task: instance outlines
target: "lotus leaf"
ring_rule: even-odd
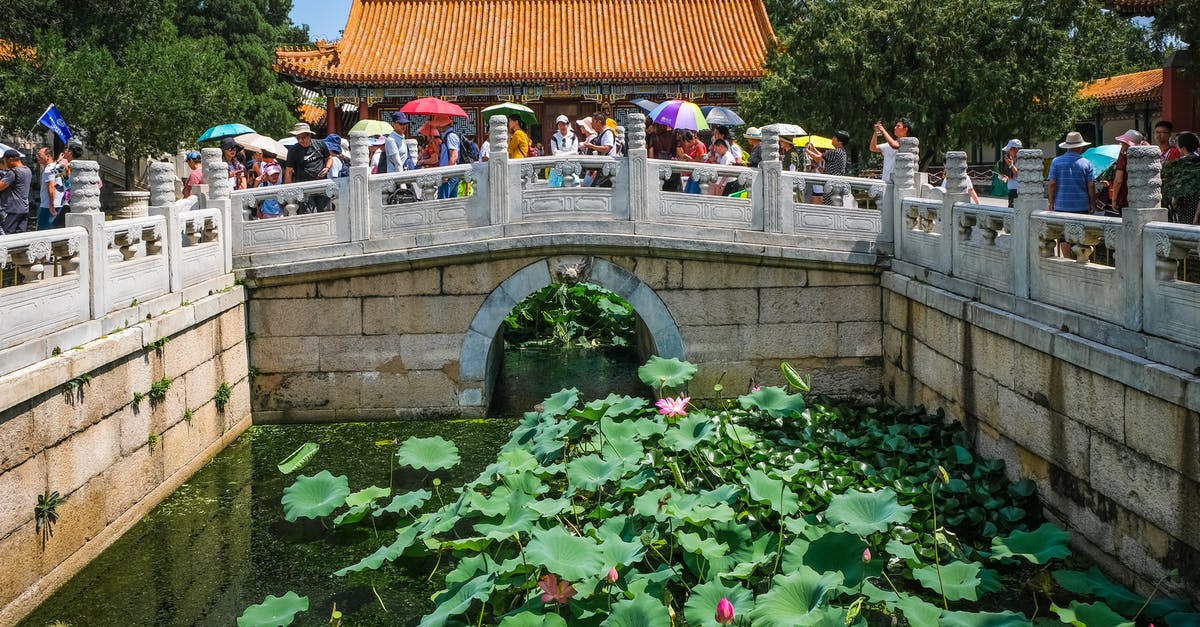
[[[605,398],[592,401],[586,404],[585,409],[597,414],[602,417],[632,416],[639,410],[647,406],[648,402],[643,398],[610,394]]]
[[[455,467],[460,461],[458,450],[454,443],[439,436],[431,437],[411,437],[405,440],[401,445],[396,453],[397,461],[400,465],[431,471]]]
[[[646,548],[640,540],[626,541],[617,533],[606,527],[597,532],[597,536],[600,541],[600,556],[604,563],[613,566],[627,566],[641,560]]]
[[[1072,601],[1066,609],[1052,604],[1051,609],[1060,619],[1064,623],[1078,627],[1134,627],[1134,622],[1128,620],[1115,612],[1105,604],[1101,603],[1091,604],[1083,604],[1076,601]]]
[[[791,489],[787,488],[783,480],[771,478],[764,472],[756,468],[746,470],[743,483],[748,489],[750,498],[753,502],[762,503],[768,503],[772,510],[785,516],[796,513],[799,509],[799,498]]]
[[[892,556],[898,558],[908,561],[911,565],[920,561],[918,558],[912,545],[902,542],[897,539],[893,538],[888,540],[885,546],[885,551]]]
[[[284,627],[292,623],[297,613],[308,610],[309,606],[309,600],[307,596],[301,597],[291,590],[280,597],[270,595],[266,596],[263,603],[248,607],[237,619],[237,627]]]
[[[350,508],[336,517],[333,522],[335,527],[350,525],[360,522],[370,511],[370,506],[364,504],[354,506]]]
[[[682,418],[677,425],[668,428],[661,439],[661,443],[669,449],[675,451],[685,451],[693,449],[701,443],[717,435],[717,426],[709,416],[697,412]]]
[[[588,455],[570,460],[567,465],[567,476],[572,486],[588,492],[595,491],[601,486],[622,476],[622,463],[617,460],[606,460],[597,455]]]
[[[1174,612],[1166,615],[1165,620],[1167,627],[1200,627],[1200,613],[1194,613]]]
[[[575,388],[571,388],[561,390],[547,398],[542,403],[542,410],[541,415],[544,417],[553,418],[565,415],[569,410],[573,408],[578,404],[579,396],[579,391]]]
[[[712,562],[711,567],[723,577],[736,578],[746,578],[757,565],[773,560],[779,543],[779,535],[774,532],[765,532],[754,534],[742,523],[732,521],[710,525],[714,538],[731,548],[730,552],[725,556]]]
[[[894,523],[905,523],[910,519],[913,509],[912,505],[899,506],[895,492],[889,489],[882,489],[875,492],[863,492],[851,490],[833,496],[825,513],[826,520],[839,524],[849,531],[862,536],[866,536],[872,533],[885,531]]]
[[[303,468],[315,455],[319,449],[319,445],[312,442],[307,442],[302,445],[294,452],[277,465],[278,470],[284,474],[289,474]]]
[[[608,617],[601,623],[601,627],[670,627],[672,623],[667,607],[651,596],[643,594],[630,599],[624,599],[614,604]]]
[[[423,489],[396,495],[386,507],[375,509],[374,516],[380,516],[386,513],[396,513],[412,511],[421,507],[425,504],[432,495],[432,493]]]
[[[376,500],[390,495],[390,488],[386,488],[375,486],[371,486],[355,492],[346,497],[345,504],[350,507],[370,504]]]
[[[419,533],[419,526],[415,524],[400,529],[396,538],[391,544],[381,547],[355,564],[341,569],[335,572],[335,576],[344,576],[350,573],[365,570],[377,570],[386,562],[393,561],[402,555],[415,541]]]
[[[499,627],[566,627],[567,623],[561,616],[552,613],[540,614],[529,611],[524,611],[520,613],[506,617],[499,622]]]
[[[804,566],[789,574],[776,576],[769,591],[759,596],[750,617],[755,627],[789,627],[812,624],[820,618],[819,613],[826,596],[837,588],[841,583],[841,576],[835,573],[820,574]]]
[[[467,582],[483,574],[496,573],[501,572],[503,565],[498,565],[485,554],[472,555],[461,559],[455,568],[446,574],[445,582],[448,587],[453,585]]]
[[[287,521],[292,523],[298,518],[316,518],[328,515],[343,504],[350,493],[347,476],[333,476],[327,469],[315,475],[298,477],[294,483],[283,491],[282,503]]]
[[[1044,523],[1034,532],[1015,531],[1006,538],[993,537],[991,545],[993,558],[1021,557],[1035,564],[1044,564],[1053,559],[1062,559],[1072,554],[1067,546],[1070,536],[1068,532],[1050,523]]]
[[[937,566],[926,566],[913,569],[912,573],[914,578],[926,588],[935,591],[943,591],[945,596],[949,600],[978,600],[981,586],[983,582],[981,575],[982,565],[976,562],[960,562],[956,561],[940,566],[940,580]]]
[[[435,608],[433,612],[422,617],[419,627],[442,627],[449,618],[466,612],[475,600],[483,600],[487,598],[494,582],[494,575],[489,574],[479,576],[460,586],[452,592],[448,589],[434,598]]]
[[[771,386],[764,386],[738,398],[739,403],[743,409],[758,409],[766,412],[773,418],[781,418],[804,411],[806,404],[802,395],[798,394],[788,394],[783,388]]]
[[[605,572],[611,565],[605,565],[600,548],[593,538],[574,536],[558,525],[548,530],[535,530],[525,550],[525,557],[529,563],[544,567],[549,571],[568,581],[576,581]]]
[[[802,462],[797,462],[786,468],[777,468],[772,471],[772,474],[781,479],[790,483],[799,475],[802,473],[814,472],[820,468],[820,463],[814,459],[808,459]]]
[[[684,608],[684,614],[689,626],[718,627],[715,618],[716,607],[721,598],[726,598],[733,605],[735,618],[739,616],[749,616],[754,607],[754,594],[741,585],[728,585],[715,580],[693,587]]]
[[[694,376],[698,369],[696,365],[675,358],[667,359],[654,355],[647,362],[638,369],[638,377],[644,384],[657,391],[661,388],[676,388],[685,384]]]
[[[631,467],[636,466],[644,457],[644,449],[639,439],[641,437],[638,431],[637,423],[642,421],[624,421],[618,422],[607,416],[601,419],[599,427],[602,444],[601,450],[604,456],[621,462]]]
[[[517,448],[501,452],[497,457],[497,461],[499,465],[495,472],[504,475],[536,470],[538,467],[537,459],[530,452],[523,448]]]
[[[1058,571],[1053,573],[1054,578],[1064,589],[1077,594],[1099,596],[1113,609],[1123,615],[1131,616],[1138,613],[1151,619],[1158,619],[1172,612],[1190,612],[1189,604],[1183,601],[1168,599],[1154,599],[1147,602],[1145,598],[1130,591],[1121,585],[1113,583],[1093,566],[1089,571]]]
[[[942,612],[942,608],[913,595],[905,594],[896,602],[896,606],[902,613],[912,627],[938,627]]]
[[[712,537],[702,537],[695,533],[678,533],[676,537],[682,550],[687,552],[696,554],[702,557],[708,562],[718,559],[728,553],[729,547]],[[709,576],[715,574],[710,572]]]
[[[789,364],[785,362],[781,364],[781,369],[787,383],[791,386],[803,392],[808,392],[810,389],[809,381],[803,377]]]
[[[632,598],[642,595],[647,595],[660,599],[664,586],[664,582],[679,579],[675,571],[666,564],[660,564],[655,571],[644,573],[636,571],[631,571],[622,575],[623,579],[628,582],[625,588],[625,598]]]
[[[863,563],[863,553],[869,546],[857,535],[844,532],[835,532],[826,534],[814,540],[799,538],[789,545],[783,556],[784,571],[790,571],[803,565],[819,572],[833,571],[842,573],[844,586],[855,587],[866,577],[878,576],[884,564],[879,560],[873,560],[868,563]]]
[[[1013,612],[982,612],[944,611],[938,623],[942,627],[1028,627],[1032,623],[1025,615]]]
[[[730,423],[725,424],[725,433],[728,441],[737,443],[743,447],[748,449],[752,449],[760,441],[755,432],[747,427]]]
[[[539,513],[523,505],[518,508],[509,510],[502,521],[494,524],[486,523],[478,523],[474,525],[474,529],[488,539],[495,540],[510,538],[515,534],[529,531],[540,517]]]

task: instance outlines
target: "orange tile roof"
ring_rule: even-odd
[[[314,105],[306,103],[301,103],[298,111],[300,121],[308,123],[312,125],[323,123],[326,115],[326,109],[318,107]]]
[[[302,50],[282,48],[276,52],[276,68],[280,73],[325,84],[374,85],[533,83],[565,80],[614,82],[747,80],[761,77],[766,50],[776,42],[762,0],[354,0],[342,40]],[[730,35],[720,46],[711,44],[712,29],[721,24]]]
[[[1096,100],[1101,104],[1114,104],[1150,101],[1160,99],[1163,82],[1163,69],[1158,68],[1150,70],[1098,79],[1084,86],[1079,93],[1079,98]]]

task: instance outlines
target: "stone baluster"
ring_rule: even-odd
[[[510,181],[509,172],[509,162],[507,150],[508,138],[507,118],[502,115],[493,115],[489,120],[488,194],[490,225],[499,225],[507,223],[511,217],[513,199],[520,199],[522,194],[520,178],[515,178]]]
[[[51,261],[52,248],[48,240],[36,240],[28,244],[25,252],[13,254],[13,260],[22,279],[22,283],[29,284],[40,281],[45,279],[45,262]]]
[[[1018,171],[1018,195],[1014,202],[1011,230],[1010,266],[1012,274],[1010,278],[1014,296],[1021,298],[1030,298],[1030,272],[1039,249],[1039,244],[1031,226],[1031,214],[1036,211],[1045,211],[1047,207],[1043,176],[1043,152],[1039,149],[1023,149],[1018,151],[1016,163]]]
[[[87,251],[83,252],[89,269],[90,313],[92,319],[100,318],[107,313],[107,297],[108,241],[104,227],[105,216],[100,211],[100,186],[99,165],[96,161],[74,160],[71,164],[71,200],[72,210],[65,218],[67,226],[76,226],[84,228],[88,232],[87,243]],[[48,243],[46,250],[48,256],[50,250]]]
[[[360,241],[369,239],[372,225],[381,223],[382,201],[381,197],[371,198],[369,191],[370,164],[369,151],[370,138],[364,131],[352,131],[349,136],[351,165],[349,171],[346,209],[349,213],[349,220],[351,241]]]
[[[916,192],[917,156],[910,152],[901,151],[897,156],[889,185],[890,189],[893,223],[893,245],[896,258],[903,259],[904,252],[903,247],[905,233],[916,228],[920,222],[917,209],[904,207],[904,198],[918,196]]]
[[[175,168],[173,164],[166,162],[159,162],[151,162],[149,169],[150,187],[150,207],[163,207],[174,203],[176,199],[175,190]]]
[[[173,164],[165,162],[157,162],[150,165],[151,189],[151,199],[148,214],[154,216],[162,216],[165,220],[165,228],[164,237],[160,242],[165,249],[168,269],[169,289],[173,292],[180,292],[183,288],[182,265],[182,229],[180,221],[182,210],[176,203],[176,184],[175,168]]]
[[[938,229],[944,236],[938,256],[941,270],[949,274],[953,274],[953,252],[958,243],[954,217],[954,204],[969,201],[969,182],[967,176],[967,154],[962,151],[951,151],[946,153],[944,174],[945,192],[936,219],[942,226]]]
[[[762,128],[761,157],[760,167],[761,192],[756,188],[752,194],[752,219],[759,223],[760,217],[764,232],[771,233],[792,232],[792,191],[785,188],[780,158],[779,129],[775,124]]]
[[[222,224],[220,228],[224,260],[224,267],[226,272],[232,272],[232,237],[227,236],[232,230],[231,210],[232,184],[229,178],[228,164],[222,157],[222,152],[220,148],[203,148],[202,153],[202,167],[207,185],[206,190],[200,197],[204,207],[221,210]]]
[[[646,221],[650,219],[650,208],[661,192],[657,185],[651,185],[646,138],[646,117],[640,113],[630,114],[626,138],[626,145],[628,160],[629,216],[632,221]]]
[[[1150,255],[1152,263],[1143,273],[1143,266],[1146,262],[1143,253],[1143,232],[1148,223],[1158,221],[1168,221],[1167,210],[1161,206],[1161,164],[1159,150],[1154,146],[1132,146],[1127,151],[1128,165],[1127,169],[1128,205],[1122,211],[1122,222],[1115,253],[1116,270],[1122,293],[1123,304],[1122,325],[1128,329],[1141,332],[1144,323],[1143,300],[1143,286],[1145,280],[1153,280],[1155,254]]]

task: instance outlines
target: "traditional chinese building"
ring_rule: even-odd
[[[357,119],[383,119],[412,99],[432,95],[460,104],[470,115],[463,129],[487,128],[479,110],[500,102],[517,101],[535,110],[539,123],[530,134],[538,140],[549,136],[556,116],[563,113],[573,120],[600,109],[623,124],[629,113],[639,110],[629,101],[640,98],[658,101],[679,97],[702,104],[737,105],[738,94],[756,87],[768,49],[776,40],[761,0],[354,0],[341,40],[303,49],[286,48],[276,51],[276,70],[299,85],[325,96],[327,132],[345,132],[347,122],[341,108],[348,103],[357,107]]]

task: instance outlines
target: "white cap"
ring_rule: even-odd
[[[559,115],[556,119],[556,124],[562,123],[570,125],[570,119],[565,115]]]

